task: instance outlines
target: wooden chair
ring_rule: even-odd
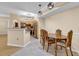
[[[49,49],[49,47],[50,45],[55,43],[55,40],[48,37],[48,32],[46,30],[42,29],[42,31],[41,29],[42,33],[43,45],[43,50],[47,44],[47,53]],[[50,41],[50,39],[51,39],[51,40]]]
[[[43,50],[44,49],[44,45],[45,41],[44,40],[44,36],[43,31],[45,30],[41,29],[40,32],[40,38],[41,36],[40,40],[41,38],[40,42],[43,46]]]
[[[61,38],[61,32],[63,32],[59,29],[57,29],[55,35],[56,33],[56,36],[58,39]]]
[[[58,43],[56,42],[58,46],[60,46],[65,48],[66,55],[68,56],[68,53],[67,48],[69,48],[72,56],[73,56],[72,50],[71,47],[72,43],[71,45],[72,41],[72,38],[73,32],[74,31],[70,30],[67,35],[66,42],[60,42]]]
[[[61,38],[61,32],[63,32],[59,29],[57,29],[55,35],[56,33],[55,45],[55,55],[57,55],[57,42],[60,42]],[[61,48],[62,50],[62,47]]]

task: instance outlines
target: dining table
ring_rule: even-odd
[[[67,41],[67,36],[63,35],[60,36],[62,37],[57,37],[56,34],[51,33],[47,36],[51,39],[49,40],[55,40],[55,55],[57,55],[57,42],[62,42],[66,43]]]
[[[50,40],[54,40],[52,39],[58,40],[67,40],[67,36],[63,35],[60,36],[62,37],[57,37],[56,34],[50,33],[49,32],[48,37],[51,38]]]

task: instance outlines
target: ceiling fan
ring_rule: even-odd
[[[54,3],[55,7],[61,7],[65,5],[65,4],[69,2],[56,2]]]
[[[54,9],[54,10],[63,6],[68,2],[49,2],[45,7],[41,8],[42,5],[41,4],[37,5],[40,7],[40,11],[38,11],[38,14],[42,15],[49,12],[50,11]]]
[[[54,7],[54,3],[53,2],[49,2],[47,6],[48,9],[52,9]],[[43,5],[40,4],[38,5],[40,9],[38,12],[38,14],[40,14],[41,16],[42,12],[41,7]]]

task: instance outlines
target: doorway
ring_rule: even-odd
[[[38,38],[38,21],[36,20],[26,20],[28,21],[21,22],[21,28],[26,28],[30,30],[30,35],[36,38]]]

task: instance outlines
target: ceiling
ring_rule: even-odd
[[[51,10],[45,10],[48,3],[49,2],[0,2],[0,16],[9,16],[10,13],[11,15],[11,13],[23,16],[28,16],[33,17],[37,16],[36,17],[38,16],[38,12],[40,9],[38,5],[41,4],[42,6],[41,5],[41,10],[43,10],[44,14],[40,16],[40,17],[44,18],[55,14],[69,9],[75,7],[79,6],[79,2],[54,2],[55,5],[53,9]]]
[[[65,11],[76,7],[79,7],[79,2],[65,2],[67,3],[60,2],[62,3],[58,2],[60,3],[55,4],[54,8],[52,10],[48,11],[49,12],[45,14],[40,16],[40,18],[46,19],[44,18],[46,18],[54,15]]]
[[[35,15],[33,16],[37,15],[37,14],[39,10],[39,6],[37,5],[41,4],[42,5],[41,8],[42,8],[49,2],[0,2],[0,15],[6,15],[12,13],[13,13],[21,15],[28,15],[30,16],[33,15],[31,16]]]

